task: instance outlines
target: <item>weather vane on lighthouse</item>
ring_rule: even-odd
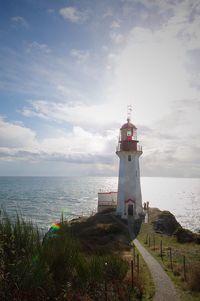
[[[129,123],[131,119],[132,111],[133,110],[132,105],[128,105],[127,108],[127,122]]]

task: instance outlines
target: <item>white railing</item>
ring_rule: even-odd
[[[137,151],[142,152],[142,146],[141,145],[137,145]]]
[[[104,201],[99,201],[98,204],[98,206],[113,206],[117,204],[117,202],[115,201],[109,201],[111,202],[107,201],[108,202]]]
[[[138,152],[142,152],[142,146],[141,145],[137,145],[137,150]],[[116,148],[116,152],[120,151],[121,149],[120,148],[121,144],[119,143]]]

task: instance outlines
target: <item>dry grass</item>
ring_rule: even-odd
[[[112,215],[112,213],[105,213],[103,214],[97,214],[92,216],[85,220],[77,221],[77,223],[73,222],[71,225],[71,230],[73,234],[80,242],[82,251],[91,254],[97,253],[102,255],[106,254],[110,254],[126,250],[130,250],[129,242],[130,242],[129,236],[127,228],[127,225],[123,223]]]
[[[195,292],[200,292],[200,262],[199,264],[193,265],[190,266],[190,269],[188,273],[187,286],[188,289]]]
[[[184,244],[178,243],[176,237],[157,233],[155,233],[151,224],[143,224],[140,233],[138,237],[139,240],[162,265],[174,282],[176,286],[180,289],[181,300],[188,301],[195,301],[200,300],[200,289],[199,291],[200,283],[200,274],[199,270],[200,262],[200,245],[193,243],[186,243]],[[161,210],[155,209],[150,209],[150,220],[151,222],[156,219]],[[163,252],[163,258],[160,257],[160,243],[162,240]],[[170,256],[169,247],[172,251],[172,268],[170,261]],[[183,259],[185,255],[185,275],[184,272],[184,268]],[[155,238],[155,250],[152,244]],[[151,244],[149,248],[149,238],[150,236]]]

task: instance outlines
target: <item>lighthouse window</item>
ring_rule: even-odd
[[[128,161],[131,161],[131,155],[128,155]]]

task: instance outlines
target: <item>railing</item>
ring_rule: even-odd
[[[99,201],[98,204],[98,206],[113,206],[117,204],[117,201]]]
[[[142,146],[141,145],[137,145],[137,152],[142,152]],[[121,144],[119,143],[116,148],[116,152],[121,151]]]

